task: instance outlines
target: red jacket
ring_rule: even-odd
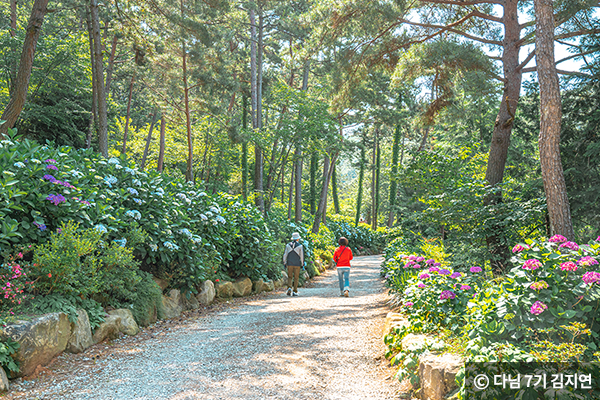
[[[350,267],[350,262],[353,258],[352,252],[350,248],[343,246],[339,246],[335,251],[333,256],[333,260],[335,261],[337,265],[335,266],[340,267]]]

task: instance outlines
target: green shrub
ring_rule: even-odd
[[[135,293],[136,295],[132,303],[132,313],[137,323],[142,326],[148,326],[151,322],[151,313],[155,308],[157,312],[157,318],[164,318],[164,313],[162,299],[162,292],[160,288],[152,278],[152,275],[143,271],[140,271],[140,279],[135,288]]]
[[[12,356],[17,353],[20,347],[20,344],[10,339],[6,339],[0,342],[0,365],[10,377],[11,373],[15,373],[19,371],[19,367],[16,361]]]

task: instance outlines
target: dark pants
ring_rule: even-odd
[[[292,282],[293,284],[293,292],[297,292],[298,285],[299,281],[299,276],[301,268],[300,266],[287,266],[288,276],[288,289],[292,287]]]

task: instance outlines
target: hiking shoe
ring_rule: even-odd
[[[292,289],[290,288],[288,288],[287,293],[288,296],[291,296],[292,292]]]
[[[344,297],[349,297],[349,291],[347,290],[345,290],[343,294]]]
[[[293,292],[292,296],[298,296],[300,295],[296,292]]]

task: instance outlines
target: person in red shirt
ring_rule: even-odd
[[[341,237],[338,242],[340,246],[334,251],[333,259],[336,263],[336,267],[338,274],[339,283],[340,289],[340,295],[347,297],[349,296],[349,282],[350,266],[350,262],[353,258],[352,252],[348,245],[348,239],[344,237]]]

